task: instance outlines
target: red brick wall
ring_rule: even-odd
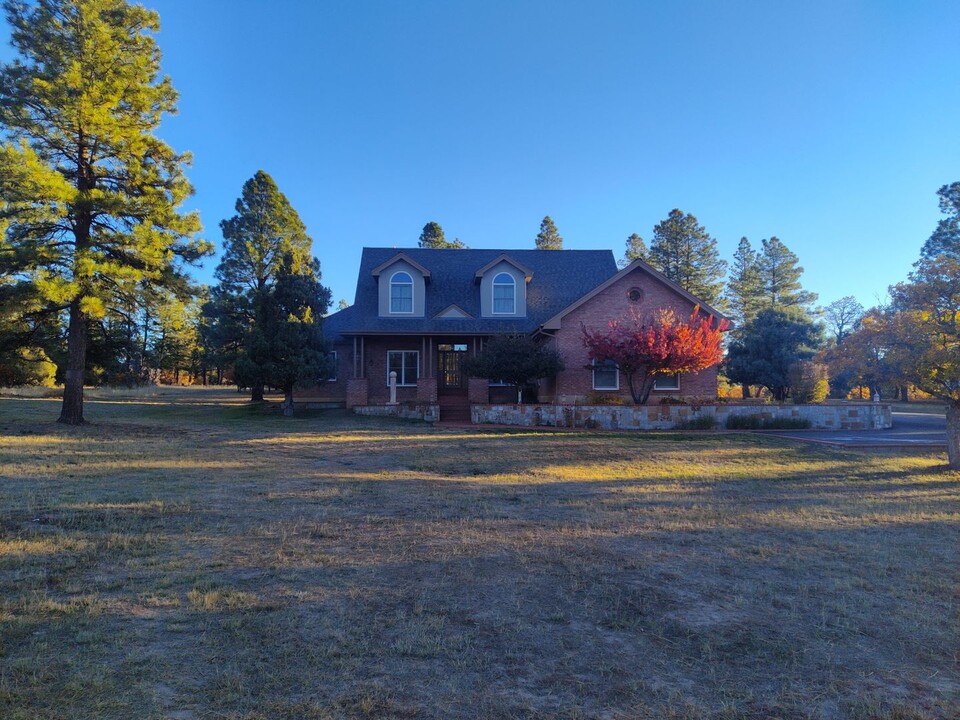
[[[418,401],[426,403],[436,403],[438,398],[438,383],[436,377],[423,377],[422,374],[426,369],[421,366],[421,376],[418,381],[417,392],[417,397]],[[425,362],[421,359],[421,363]]]
[[[347,396],[347,381],[353,377],[353,353],[352,344],[336,344],[333,349],[337,352],[338,366],[336,377],[333,381],[326,381],[314,386],[298,389],[295,394],[298,399],[332,401],[344,401]]]
[[[555,343],[564,360],[566,369],[557,376],[554,400],[560,403],[582,401],[592,394],[618,395],[632,402],[625,377],[620,373],[620,391],[594,391],[592,385],[592,371],[586,367],[591,362],[582,340],[581,325],[593,330],[606,328],[611,319],[628,319],[633,311],[648,319],[659,308],[670,308],[682,317],[689,317],[693,310],[694,304],[639,268],[628,274],[563,318],[560,330],[556,332]],[[710,368],[699,373],[685,374],[680,377],[680,389],[673,391],[652,391],[647,404],[657,404],[664,397],[717,397],[717,368]],[[638,303],[630,301],[628,294],[632,288],[639,288],[643,293],[643,299]]]
[[[487,379],[473,378],[468,378],[468,399],[470,403],[486,404],[490,401],[489,382]]]
[[[369,384],[367,378],[350,378],[346,384],[346,407],[351,408],[358,405],[363,406],[369,404],[368,389],[369,391]]]
[[[393,350],[408,350],[420,352],[420,377],[424,377],[425,365],[425,360],[423,356],[421,338],[394,337],[374,338],[367,337],[365,342],[364,361],[364,374],[369,380],[369,404],[384,404],[389,402],[389,388],[387,384],[387,352]],[[397,386],[397,402],[417,401],[417,387],[403,387]]]

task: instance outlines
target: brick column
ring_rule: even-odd
[[[358,406],[364,406],[369,404],[369,382],[367,378],[349,378],[347,381],[346,398],[346,404],[347,408],[352,408]]]
[[[436,377],[420,377],[417,382],[417,400],[422,403],[436,404],[438,397],[438,382]]]
[[[489,404],[489,382],[487,379],[475,378],[468,378],[468,399],[471,404]]]

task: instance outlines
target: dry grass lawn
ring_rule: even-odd
[[[86,407],[90,425],[76,430],[55,425],[56,400],[0,397],[0,717],[10,720],[57,718],[281,719],[304,718],[837,718],[898,720],[960,717],[960,628],[958,624],[960,475],[946,470],[942,454],[856,453],[745,435],[622,435],[449,430],[323,411],[290,419],[244,405],[235,392],[102,393]]]

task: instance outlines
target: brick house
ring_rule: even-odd
[[[363,248],[354,305],[326,317],[323,332],[333,343],[339,365],[336,377],[313,392],[329,400],[343,400],[348,407],[386,404],[389,400],[389,372],[397,372],[397,400],[439,405],[442,419],[462,418],[470,403],[513,402],[516,389],[465,376],[460,370],[463,357],[480,352],[486,339],[497,334],[531,334],[558,348],[567,367],[554,378],[542,380],[538,389],[538,403],[582,403],[604,395],[618,395],[630,401],[629,391],[615,366],[593,367],[581,340],[581,327],[604,328],[609,322],[638,312],[646,316],[663,307],[689,317],[695,306],[717,319],[723,316],[640,260],[619,271],[611,251],[577,250],[463,250]],[[717,387],[716,367],[698,373],[659,379],[648,402],[657,403],[665,396],[716,397]]]

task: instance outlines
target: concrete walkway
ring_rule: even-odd
[[[846,447],[896,447],[945,448],[946,440],[946,421],[944,416],[924,413],[898,412],[894,411],[893,416],[893,428],[885,430],[839,431],[766,431],[765,434],[797,440]]]

